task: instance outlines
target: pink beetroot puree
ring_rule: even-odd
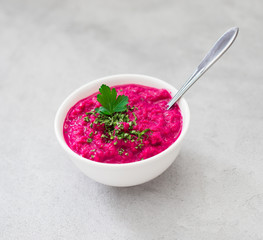
[[[132,111],[127,112],[131,121],[137,117],[136,124],[132,130],[141,131],[148,129],[152,130],[144,134],[141,140],[137,140],[117,139],[117,136],[112,139],[105,138],[105,129],[103,124],[95,123],[96,114],[89,116],[89,122],[85,121],[86,113],[96,108],[101,106],[97,99],[97,93],[81,100],[72,107],[67,114],[64,124],[64,137],[69,147],[76,153],[85,158],[104,163],[127,163],[144,160],[157,154],[163,151],[176,141],[181,132],[183,122],[179,107],[176,103],[170,110],[166,110],[168,101],[172,98],[167,90],[163,89],[157,89],[140,85],[131,84],[115,86],[118,95],[126,95],[129,99],[128,106],[135,107]],[[123,132],[128,131],[130,125],[123,121]]]

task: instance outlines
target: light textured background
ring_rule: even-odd
[[[263,22],[263,1],[221,0],[176,1],[148,0],[119,1],[115,0],[95,1],[8,0],[0,2],[0,163],[0,239],[24,239],[28,240],[45,239],[119,239],[123,240],[168,239],[188,240],[199,239],[213,239],[256,240],[263,239],[263,112],[263,35],[262,30]],[[54,116],[59,105],[70,92],[82,85],[97,78],[118,73],[137,73],[150,75],[168,81],[178,88],[189,76],[216,39],[232,26],[240,26],[240,33],[236,42],[223,58],[199,80],[186,96],[191,110],[191,125],[181,153],[174,164],[162,175],[149,183],[129,188],[113,188],[96,183],[85,176],[73,165],[56,141],[53,129]]]

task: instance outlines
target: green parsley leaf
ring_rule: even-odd
[[[101,94],[98,94],[97,96],[97,100],[100,104],[101,102],[102,107],[98,108],[95,109],[95,112],[98,113],[106,115],[111,115],[116,112],[122,112],[126,110],[127,108],[128,101],[128,97],[123,95],[119,95],[117,98],[117,93],[115,88],[112,88],[112,91],[107,85],[103,84],[100,88],[99,90]]]
[[[106,109],[107,108],[101,107],[99,108],[95,108],[95,112],[101,114],[107,115],[111,115],[111,112]]]

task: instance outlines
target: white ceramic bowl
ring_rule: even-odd
[[[183,126],[182,131],[178,139],[167,149],[157,155],[139,162],[135,162],[122,164],[113,164],[96,162],[82,157],[71,150],[66,143],[63,136],[63,124],[68,111],[76,103],[80,100],[98,91],[99,88],[103,83],[109,86],[124,84],[139,84],[152,87],[168,89],[172,96],[178,91],[173,86],[161,80],[149,76],[129,74],[123,74],[121,75],[117,75],[105,77],[88,83],[75,91],[67,97],[58,110],[55,119],[55,132],[58,140],[63,149],[68,153],[74,163],[82,172],[95,181],[108,185],[121,187],[132,186],[144,183],[153,179],[165,171],[173,162],[179,153],[182,143],[188,129],[190,118],[189,108],[187,103],[182,97],[178,103],[183,117]]]

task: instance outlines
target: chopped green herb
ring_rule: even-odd
[[[120,148],[118,152],[119,152],[120,156],[121,155],[124,153],[124,149],[122,148]]]
[[[149,131],[150,131],[150,129],[146,129],[142,131],[143,132],[132,130],[131,133],[132,134],[136,135],[138,138],[138,140],[142,138],[143,135]]]
[[[143,146],[143,144],[140,144],[137,146],[141,149]]]
[[[93,155],[91,155],[92,160],[95,156]]]
[[[92,149],[91,152],[95,152],[96,150],[97,149]]]
[[[149,131],[150,131],[150,129],[146,129],[141,132],[142,135]]]
[[[89,111],[91,112],[86,112],[86,115],[94,115],[95,117],[96,114],[94,110]]]
[[[137,121],[137,117],[134,112],[132,113],[134,117],[134,121]]]
[[[127,110],[129,110],[133,111],[135,107],[134,106],[132,107],[129,105],[127,105]]]
[[[93,128],[93,123],[91,123],[90,126],[90,128]]]
[[[125,153],[126,156],[128,156],[128,153]]]
[[[88,138],[87,141],[89,143],[91,143],[93,140],[90,138]]]
[[[137,135],[137,131],[135,130],[130,131],[131,134]]]
[[[84,117],[84,120],[87,122],[91,121],[89,120],[91,119],[87,116],[88,117]]]
[[[118,142],[116,141],[115,143],[114,141],[114,145],[117,145]]]

